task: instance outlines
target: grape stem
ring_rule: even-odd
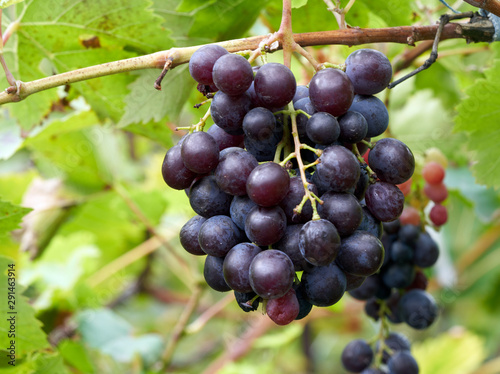
[[[357,146],[357,144],[353,144],[352,147],[353,152],[357,158],[360,163],[364,164],[369,175],[370,181],[374,182],[373,181],[376,179],[376,174],[369,166],[361,155]]]
[[[394,352],[386,345],[385,341],[390,331],[390,329],[387,317],[387,313],[390,313],[389,309],[386,304],[385,301],[381,301],[380,304],[379,316],[380,320],[380,326],[379,331],[375,340],[379,342],[379,346],[375,356],[374,366],[379,368],[382,362],[384,350],[385,351],[390,354]]]
[[[175,129],[176,131],[181,130],[189,131],[191,133],[195,131],[203,131],[206,122],[210,116],[211,111],[210,110],[210,106],[209,108],[205,114],[200,120],[199,122],[193,125],[185,127],[176,127]],[[207,100],[207,102],[212,100],[210,99],[211,100]]]

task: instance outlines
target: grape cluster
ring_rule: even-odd
[[[368,48],[355,51],[346,60],[344,69],[326,68],[317,72],[307,86],[298,86],[290,69],[276,62],[253,67],[243,56],[231,54],[217,45],[207,45],[194,52],[189,65],[190,74],[199,83],[198,90],[211,98],[210,114],[215,123],[206,133],[197,125],[167,152],[162,167],[163,180],[173,189],[185,189],[196,215],[183,226],[180,233],[181,245],[191,254],[205,256],[204,277],[209,286],[220,292],[233,291],[238,305],[246,312],[256,310],[262,302],[268,316],[277,324],[284,325],[306,316],[314,306],[323,307],[337,303],[347,291],[356,292],[377,281],[378,287],[386,287],[391,297],[391,289],[401,288],[399,283],[383,286],[381,278],[397,279],[397,266],[414,268],[413,257],[404,264],[392,259],[383,244],[392,249],[392,243],[383,235],[382,222],[396,222],[404,208],[404,195],[397,186],[412,177],[416,162],[409,148],[398,139],[385,138],[371,144],[370,139],[380,135],[387,129],[389,118],[385,105],[374,95],[386,87],[392,76],[391,64],[382,53]],[[386,276],[378,271],[385,264],[385,268],[396,274]],[[414,305],[416,298],[406,297],[408,305]],[[371,147],[366,163],[362,156]]]

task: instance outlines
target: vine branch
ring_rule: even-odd
[[[9,87],[5,92],[0,92],[0,104],[20,101],[32,94],[52,88],[77,82],[119,73],[152,68],[163,69],[168,60],[172,59],[171,68],[187,63],[194,52],[202,45],[182,48],[175,48],[129,59],[121,60],[88,67],[47,77],[29,82],[18,82],[18,87],[14,86]],[[299,47],[337,44],[351,46],[372,43],[399,43],[413,45],[418,41],[434,39],[438,29],[439,25],[429,26],[407,26],[370,29],[359,29],[355,28],[320,32],[293,34],[294,41]],[[447,24],[442,30],[441,40],[464,38],[470,40],[491,42],[494,32],[493,24],[488,20],[482,18],[483,22],[469,24],[464,28],[464,24],[454,23]],[[246,50],[254,50],[259,48],[259,44],[267,39],[267,34],[249,38],[238,39],[217,43],[230,52],[236,52]],[[284,47],[280,44],[279,49]]]

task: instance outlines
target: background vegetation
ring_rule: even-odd
[[[347,342],[357,337],[371,338],[378,327],[363,315],[363,304],[347,297],[333,307],[315,310],[306,320],[279,328],[259,312],[244,314],[229,296],[208,289],[202,282],[203,260],[185,253],[178,241],[178,230],[193,214],[184,193],[167,188],[159,171],[164,154],[181,136],[172,129],[196,123],[205,111],[192,106],[202,100],[184,64],[167,73],[161,93],[152,88],[159,71],[151,70],[108,76],[38,93],[19,103],[3,105],[0,115],[0,374],[63,373],[157,373],[163,367],[174,373],[342,373],[339,355]],[[500,171],[500,122],[500,47],[495,43],[466,44],[462,39],[441,42],[439,62],[414,78],[378,96],[390,107],[390,133],[408,144],[421,164],[429,148],[438,148],[448,159],[447,177],[449,221],[437,235],[442,253],[432,275],[431,289],[442,309],[441,318],[425,333],[396,326],[410,337],[423,374],[500,374],[500,290]],[[110,0],[88,1],[66,0],[26,0],[3,10],[2,32],[16,19],[20,24],[3,49],[7,65],[18,80],[29,81],[74,69],[163,50],[273,32],[278,29],[281,16],[280,0]],[[372,27],[433,24],[447,10],[438,0],[401,1],[391,0],[357,0],[345,18],[351,26]],[[295,33],[337,29],[338,25],[322,0],[294,1],[293,24]],[[16,263],[18,312],[17,367],[6,364],[6,264]],[[318,60],[340,63],[357,47],[331,46],[308,49]],[[398,68],[413,47],[389,43],[369,46],[383,51]],[[313,70],[301,59],[294,59],[292,67],[300,84],[307,84]],[[401,76],[427,59],[427,51],[396,75]],[[476,9],[460,1],[453,5],[463,11]],[[268,56],[269,61],[283,61],[280,52]],[[0,87],[10,86],[3,77]],[[22,229],[15,230],[23,217]]]

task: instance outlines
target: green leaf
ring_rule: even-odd
[[[164,342],[160,335],[156,334],[146,334],[137,337],[131,336],[125,336],[114,340],[102,347],[102,352],[108,354],[113,357],[116,361],[128,363],[132,362],[134,358],[137,354],[141,356],[144,362],[148,365],[150,365],[157,361],[161,356],[164,346]]]
[[[26,208],[11,204],[10,202],[0,200],[0,237],[5,235],[11,231],[17,229],[22,220],[25,215],[29,213],[33,209]]]
[[[0,324],[0,346],[3,349],[10,347],[11,340],[15,340],[15,348],[17,357],[21,357],[31,352],[42,350],[50,347],[45,334],[42,330],[41,326],[41,322],[36,319],[34,310],[23,295],[23,289],[20,284],[16,281],[15,290],[15,310],[9,309],[10,305],[7,303],[8,297],[8,288],[5,286],[8,282],[7,270],[9,265],[16,265],[15,272],[17,276],[20,270],[13,260],[0,255],[0,284],[4,285],[0,289],[0,300],[4,300],[0,305],[0,314],[2,317]],[[15,318],[15,337],[9,337],[11,323],[7,320],[10,316]],[[13,311],[17,314],[7,314]]]
[[[17,6],[18,13],[22,13],[19,28],[4,50],[7,63],[16,79],[31,81],[56,73],[60,73],[88,66],[131,57],[169,48],[174,43],[168,37],[168,31],[161,27],[162,20],[150,10],[150,0],[130,0],[125,3],[119,0],[84,2],[73,0],[53,1],[48,8],[46,0],[34,0],[22,5]],[[113,76],[90,80],[72,85],[78,94],[83,94],[101,117],[110,117],[117,121],[123,112],[123,97],[127,92],[126,87],[134,78],[125,73]],[[19,103],[10,105],[9,110],[25,129],[29,129],[40,122],[41,118],[51,110],[51,104],[58,100],[57,90],[48,90],[34,95]],[[0,84],[7,87],[7,82],[3,79]],[[18,15],[14,15],[10,22],[14,21]]]
[[[351,9],[351,11],[361,4],[365,5],[370,11],[385,21],[388,26],[399,26],[412,24],[412,18],[413,14],[412,3],[411,1],[387,0],[358,0]]]
[[[25,1],[23,0],[0,0],[0,8],[6,8],[14,4],[19,3]]]
[[[468,97],[461,102],[457,109],[458,113],[456,120],[455,130],[467,132],[468,138],[467,147],[472,153],[474,162],[472,169],[478,183],[496,188],[500,188],[500,173],[496,172],[500,166],[500,128],[498,125],[498,117],[500,113],[500,60],[496,60],[493,66],[485,72],[486,78],[477,80],[475,84],[465,91]]]
[[[477,369],[486,356],[486,352],[482,338],[470,332],[461,330],[456,331],[435,336],[419,344],[412,345],[412,353],[418,361],[421,373],[444,374],[465,374],[470,373]]]
[[[93,364],[87,352],[81,343],[72,340],[66,339],[61,342],[58,346],[58,350],[65,361],[75,368],[84,373],[95,373],[95,369]]]
[[[302,7],[307,4],[308,0],[292,0],[292,8],[298,8]]]

